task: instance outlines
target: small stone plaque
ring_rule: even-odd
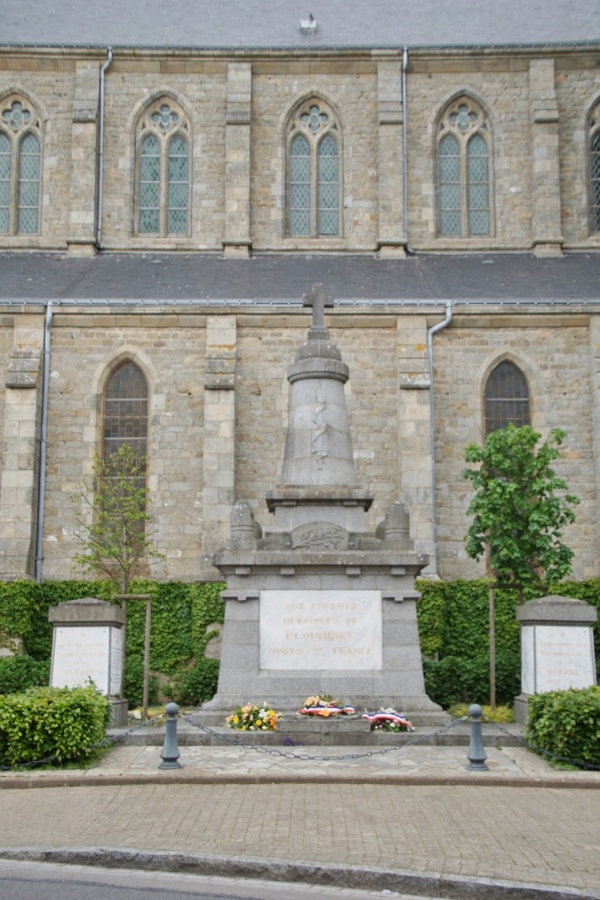
[[[122,676],[122,636],[121,629],[108,626],[96,627],[84,626],[54,627],[52,659],[51,687],[66,687],[85,686],[89,679],[93,681],[97,689],[106,695],[116,696],[120,693]]]
[[[382,670],[382,602],[381,591],[307,590],[268,590],[260,592],[260,668],[266,670],[281,669],[296,670]]]
[[[596,682],[595,664],[592,627],[580,626],[540,625],[523,625],[521,637],[522,655],[522,691],[526,694],[543,693],[556,690],[578,689],[593,686]]]

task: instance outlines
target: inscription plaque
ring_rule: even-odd
[[[382,602],[381,591],[307,590],[268,590],[260,592],[260,669],[310,670],[382,670]]]
[[[592,629],[585,626],[533,625],[523,625],[521,635],[522,657],[522,691],[527,694],[544,693],[549,691],[588,687],[596,683],[594,651]]]
[[[106,695],[116,696],[121,692],[122,669],[121,655],[122,641],[121,629],[108,626],[96,627],[84,626],[54,627],[51,682],[52,687],[66,687],[85,686],[89,679],[93,681],[97,689]]]

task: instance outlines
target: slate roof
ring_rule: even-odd
[[[218,256],[196,254],[102,253],[92,259],[70,258],[60,253],[0,252],[0,307],[48,301],[86,306],[98,304],[164,306],[168,305],[297,306],[315,283],[322,283],[338,304],[362,306],[442,305],[450,299],[458,305],[502,304],[587,306],[600,304],[600,253],[574,253],[561,258],[538,259],[526,254],[421,255],[397,260],[386,260],[366,255],[315,256],[311,255],[258,255],[246,260],[228,260]]]
[[[221,0],[178,0],[174,4],[161,0],[2,0],[0,7],[0,44],[96,45],[100,46],[224,48],[314,48],[432,47],[591,43],[600,41],[600,0]],[[316,29],[302,32],[300,20],[307,20],[312,12],[316,21]]]

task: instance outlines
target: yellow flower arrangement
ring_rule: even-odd
[[[276,730],[278,720],[281,716],[281,713],[275,711],[270,705],[265,702],[261,705],[253,704],[249,702],[244,706],[237,707],[226,719],[226,724],[230,727],[241,731],[260,730]]]

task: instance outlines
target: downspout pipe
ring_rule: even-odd
[[[35,571],[35,579],[37,583],[42,583],[43,539],[44,525],[47,445],[49,389],[50,373],[51,331],[53,315],[53,306],[52,301],[47,301],[46,310],[43,349],[42,384],[42,391],[39,460],[38,483],[38,494],[36,536]]]
[[[402,166],[403,188],[403,236],[402,241],[407,253],[412,254],[413,252],[409,245],[408,224],[408,181],[407,158],[407,127],[408,123],[407,98],[407,79],[408,57],[408,49],[405,45],[403,49],[401,81],[402,115]]]
[[[113,59],[113,54],[112,47],[109,47],[107,60],[100,70],[99,87],[99,106],[98,115],[99,119],[98,148],[97,187],[96,230],[96,242],[98,249],[102,249],[102,223],[103,201],[103,181],[104,159],[104,131],[105,109],[105,74],[112,63]]]
[[[430,392],[430,429],[431,455],[432,525],[433,551],[433,570],[437,575],[438,569],[437,511],[436,490],[436,465],[435,442],[435,422],[434,389],[433,348],[433,336],[451,325],[453,315],[451,301],[447,301],[445,319],[430,328],[427,334],[427,344]]]

